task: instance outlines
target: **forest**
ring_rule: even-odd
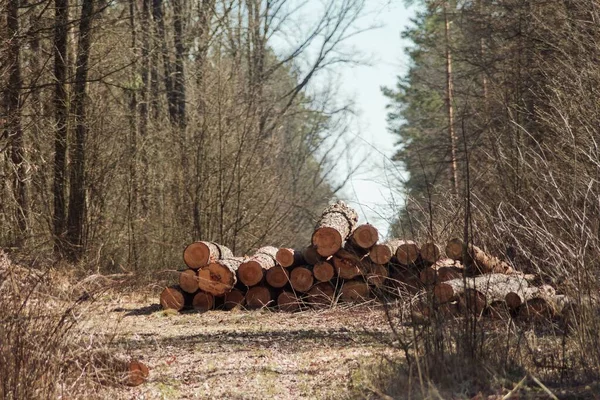
[[[97,383],[108,379],[97,371],[114,370],[116,352],[145,358],[162,378],[138,392],[119,392],[119,397],[182,398],[183,383],[164,383],[173,373],[165,348],[183,339],[172,332],[179,323],[188,336],[208,345],[202,356],[221,354],[226,341],[242,365],[253,365],[255,355],[236,351],[239,344],[261,354],[262,369],[241,371],[242,376],[281,374],[273,389],[253,381],[244,383],[249,398],[388,398],[483,398],[483,393],[507,398],[553,398],[564,388],[572,398],[594,398],[600,369],[600,0],[408,0],[400,4],[415,13],[408,27],[399,26],[409,69],[380,90],[387,102],[387,127],[396,140],[392,165],[407,177],[388,183],[403,194],[402,207],[390,222],[388,238],[411,243],[462,243],[453,260],[464,258],[472,249],[548,286],[569,301],[569,321],[550,319],[543,324],[520,321],[516,316],[490,323],[473,314],[442,318],[428,288],[407,295],[383,277],[404,302],[391,306],[365,285],[366,308],[344,304],[321,314],[327,322],[320,326],[308,311],[288,315],[203,313],[174,315],[149,306],[181,266],[183,250],[191,243],[226,247],[229,254],[246,257],[266,245],[274,267],[276,251],[319,247],[309,241],[321,212],[338,199],[353,170],[340,174],[340,155],[356,150],[344,140],[355,111],[340,98],[337,77],[343,67],[361,62],[346,42],[365,30],[365,0],[0,0],[0,306],[12,312],[2,322],[0,357],[0,395],[20,399],[38,389],[38,398],[53,398],[67,390],[47,381],[47,373],[63,375],[74,398],[87,398]],[[122,335],[83,344],[80,337],[86,322],[100,326],[105,315],[129,309]],[[293,339],[310,366],[283,373],[279,364],[294,364],[286,350],[274,355],[265,342],[284,347]],[[432,302],[427,322],[407,321],[406,308],[419,296]],[[195,381],[190,384],[201,397],[235,398],[237,388],[214,389]],[[35,306],[49,295],[54,313],[40,328],[35,322],[49,314]],[[350,241],[358,216],[353,221],[333,252],[320,254],[319,262],[341,250],[342,239]],[[334,377],[328,390],[313,381],[322,369]],[[27,344],[48,337],[45,350],[32,357]],[[195,359],[207,383],[218,368]],[[129,339],[130,332],[148,332],[157,345]],[[331,359],[347,357],[343,378],[337,376]],[[287,375],[302,376],[310,389],[297,389]],[[17,366],[34,371],[30,380],[21,380]],[[346,354],[336,339],[341,336],[356,353]],[[39,354],[58,360],[47,370],[41,367],[46,361]],[[389,38],[389,49],[400,47],[400,38]],[[324,357],[322,348],[336,349],[333,358]],[[13,270],[9,258],[29,268]],[[198,291],[195,270],[190,290]],[[114,396],[103,388],[98,398]],[[224,330],[217,335],[211,329],[215,324]],[[249,319],[243,329],[237,318]],[[191,357],[185,348],[177,357]],[[235,281],[235,267],[227,269]]]

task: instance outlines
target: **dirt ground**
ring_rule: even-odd
[[[122,352],[146,363],[150,369],[150,377],[147,383],[134,388],[110,388],[100,397],[118,399],[337,399],[356,396],[356,377],[364,367],[384,354],[390,355],[392,349],[384,343],[389,339],[389,329],[382,310],[370,305],[340,307],[322,311],[309,311],[292,314],[266,310],[248,311],[244,310],[176,313],[161,310],[155,299],[120,298],[102,300],[102,306],[90,322],[90,328],[115,336],[111,343]]]

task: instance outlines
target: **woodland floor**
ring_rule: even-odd
[[[134,388],[108,388],[101,398],[126,399],[272,399],[335,399],[351,397],[356,391],[353,385],[365,366],[385,354],[390,355],[391,347],[385,344],[389,331],[382,309],[366,305],[317,311],[309,311],[293,314],[268,311],[212,311],[204,313],[189,312],[178,314],[161,310],[155,299],[137,298],[104,298],[90,321],[90,328],[114,336],[112,342],[119,350],[146,363],[150,369],[150,379],[144,384]]]

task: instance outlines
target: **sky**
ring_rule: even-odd
[[[401,38],[401,33],[405,27],[410,25],[410,19],[414,14],[413,10],[406,8],[402,0],[368,0],[364,23],[380,26],[351,38],[347,44],[365,55],[370,64],[340,70],[340,79],[343,89],[340,95],[353,99],[356,116],[350,135],[355,135],[358,142],[355,162],[362,160],[361,155],[370,152],[367,160],[361,164],[362,170],[348,182],[339,195],[358,210],[361,222],[368,222],[376,226],[384,237],[387,233],[389,224],[403,199],[398,185],[403,173],[398,165],[391,163],[391,158],[396,150],[397,137],[388,131],[386,120],[388,99],[381,92],[381,86],[393,87],[397,81],[397,76],[406,74],[408,66],[408,59],[403,49],[411,43]]]

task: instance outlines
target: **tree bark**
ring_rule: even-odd
[[[439,283],[434,288],[434,296],[439,303],[445,303],[449,301],[455,300],[467,289],[475,290],[481,293],[486,299],[499,300],[504,301],[506,294],[519,288],[528,286],[528,282],[523,278],[516,276],[500,274],[489,274],[465,279],[461,278]]]
[[[320,256],[327,257],[333,255],[342,247],[343,241],[347,239],[354,230],[358,220],[358,215],[355,210],[349,207],[343,201],[339,201],[325,209],[315,228],[312,238],[312,243],[316,248]]]
[[[514,272],[510,265],[496,257],[490,255],[486,253],[478,247],[470,243],[467,249],[467,259],[463,260],[464,256],[463,251],[464,244],[462,240],[455,238],[449,241],[446,247],[446,253],[451,259],[462,261],[468,273],[473,274],[490,274],[488,273],[510,274]]]
[[[450,140],[451,150],[451,171],[450,171],[452,186],[455,196],[458,195],[458,188],[457,145],[457,139],[454,127],[454,112],[453,83],[452,60],[451,42],[450,21],[448,15],[448,2],[445,0],[443,2],[444,30],[445,34],[445,50],[446,72],[446,107],[448,122],[448,132]]]
[[[431,285],[462,277],[464,270],[464,268],[460,262],[448,258],[437,260],[437,262],[429,267],[424,268],[420,273],[420,280],[427,285]]]

